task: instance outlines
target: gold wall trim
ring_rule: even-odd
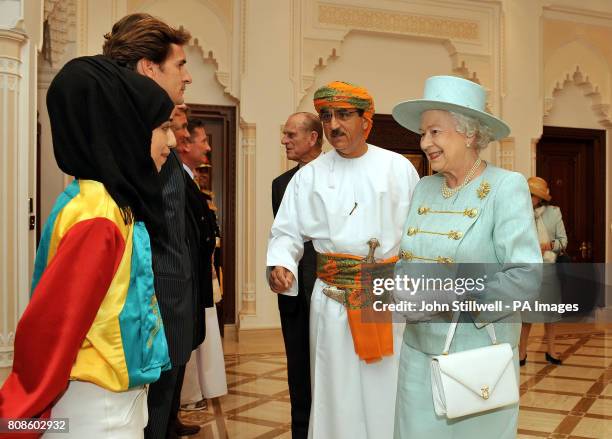
[[[318,20],[320,24],[337,25],[364,30],[374,30],[395,33],[432,36],[439,38],[448,38],[466,40],[479,40],[480,36],[479,24],[477,21],[453,19],[384,11],[366,8],[347,7],[327,4],[319,4],[318,11]]]

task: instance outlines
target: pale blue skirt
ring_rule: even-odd
[[[492,438],[501,439],[514,439],[517,434],[519,405],[517,404],[481,414],[450,420],[444,417],[439,417],[435,414],[432,397],[430,371],[431,356],[402,343],[396,404],[394,439],[410,439],[427,437],[439,439],[449,438],[456,439],[488,439]],[[514,348],[515,369],[517,373],[517,384],[519,379],[518,350]]]

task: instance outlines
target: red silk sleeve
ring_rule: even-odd
[[[81,345],[92,324],[114,276],[125,249],[125,242],[118,228],[112,221],[101,217],[76,223],[62,239],[53,258],[44,271],[29,303],[17,326],[14,347],[14,358],[12,370],[0,391],[0,418],[47,418],[54,403],[67,387],[71,369]],[[15,438],[38,437],[38,434],[29,435],[15,434]]]

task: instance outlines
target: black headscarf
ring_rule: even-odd
[[[170,117],[174,105],[166,92],[152,80],[119,65],[109,58],[100,55],[76,58],[67,63],[54,78],[47,93],[47,106],[50,118],[55,159],[62,171],[79,179],[89,179],[101,182],[123,212],[131,212],[135,219],[143,221],[153,239],[160,239],[165,232],[161,186],[158,174],[150,154],[152,131]]]

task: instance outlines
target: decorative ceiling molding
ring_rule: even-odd
[[[338,41],[305,39],[304,44],[306,47],[311,42],[311,48],[321,47],[329,49],[328,52],[319,57],[312,68],[312,73],[303,74],[301,80],[302,87],[301,92],[298,97],[298,106],[300,105],[303,98],[307,95],[309,90],[313,85],[318,74],[332,63],[336,61],[342,57],[341,47],[350,31],[347,31],[342,39]],[[452,64],[452,74],[474,82],[481,85],[481,80],[477,72],[468,67],[468,60],[472,55],[457,52],[455,46],[449,39],[440,41],[449,54]],[[305,65],[312,65],[312,62],[304,61]],[[488,103],[486,110],[491,112]],[[311,57],[308,61],[312,61]]]
[[[476,14],[470,5],[462,5],[459,10],[448,11],[448,16],[435,15],[432,9],[425,13],[419,14],[397,10],[389,10],[325,3],[314,0],[307,2],[301,14],[302,26],[302,39],[292,45],[292,56],[301,58],[301,75],[294,78],[296,89],[296,100],[299,105],[315,82],[317,75],[329,65],[342,57],[342,46],[350,32],[374,32],[378,34],[436,41],[444,45],[448,52],[452,63],[452,71],[447,73],[460,76],[480,84],[490,90],[496,90],[500,80],[495,73],[500,69],[494,65],[500,59],[500,54],[495,51],[499,48],[498,33],[491,30],[501,25],[499,4],[483,5]],[[499,102],[490,102],[494,109],[499,106]]]
[[[612,123],[610,111],[610,104],[605,102],[598,86],[591,83],[588,75],[585,75],[578,65],[572,75],[568,73],[564,79],[556,82],[550,97],[545,97],[544,102],[544,123],[554,107],[555,100],[563,90],[569,86],[574,85],[581,89],[584,96],[591,100],[591,108],[598,120],[598,123],[607,128],[612,128]]]
[[[319,24],[336,25],[356,29],[372,31],[382,31],[386,33],[390,33],[458,39],[470,41],[478,41],[480,37],[479,21],[436,17],[432,16],[411,14],[399,12],[386,11],[370,8],[353,7],[325,4],[318,4],[318,20]]]
[[[612,25],[612,11],[598,11],[580,8],[575,8],[557,5],[550,5],[548,6],[543,6],[544,18],[562,20],[568,20],[574,22],[578,22],[595,25],[611,27]]]

